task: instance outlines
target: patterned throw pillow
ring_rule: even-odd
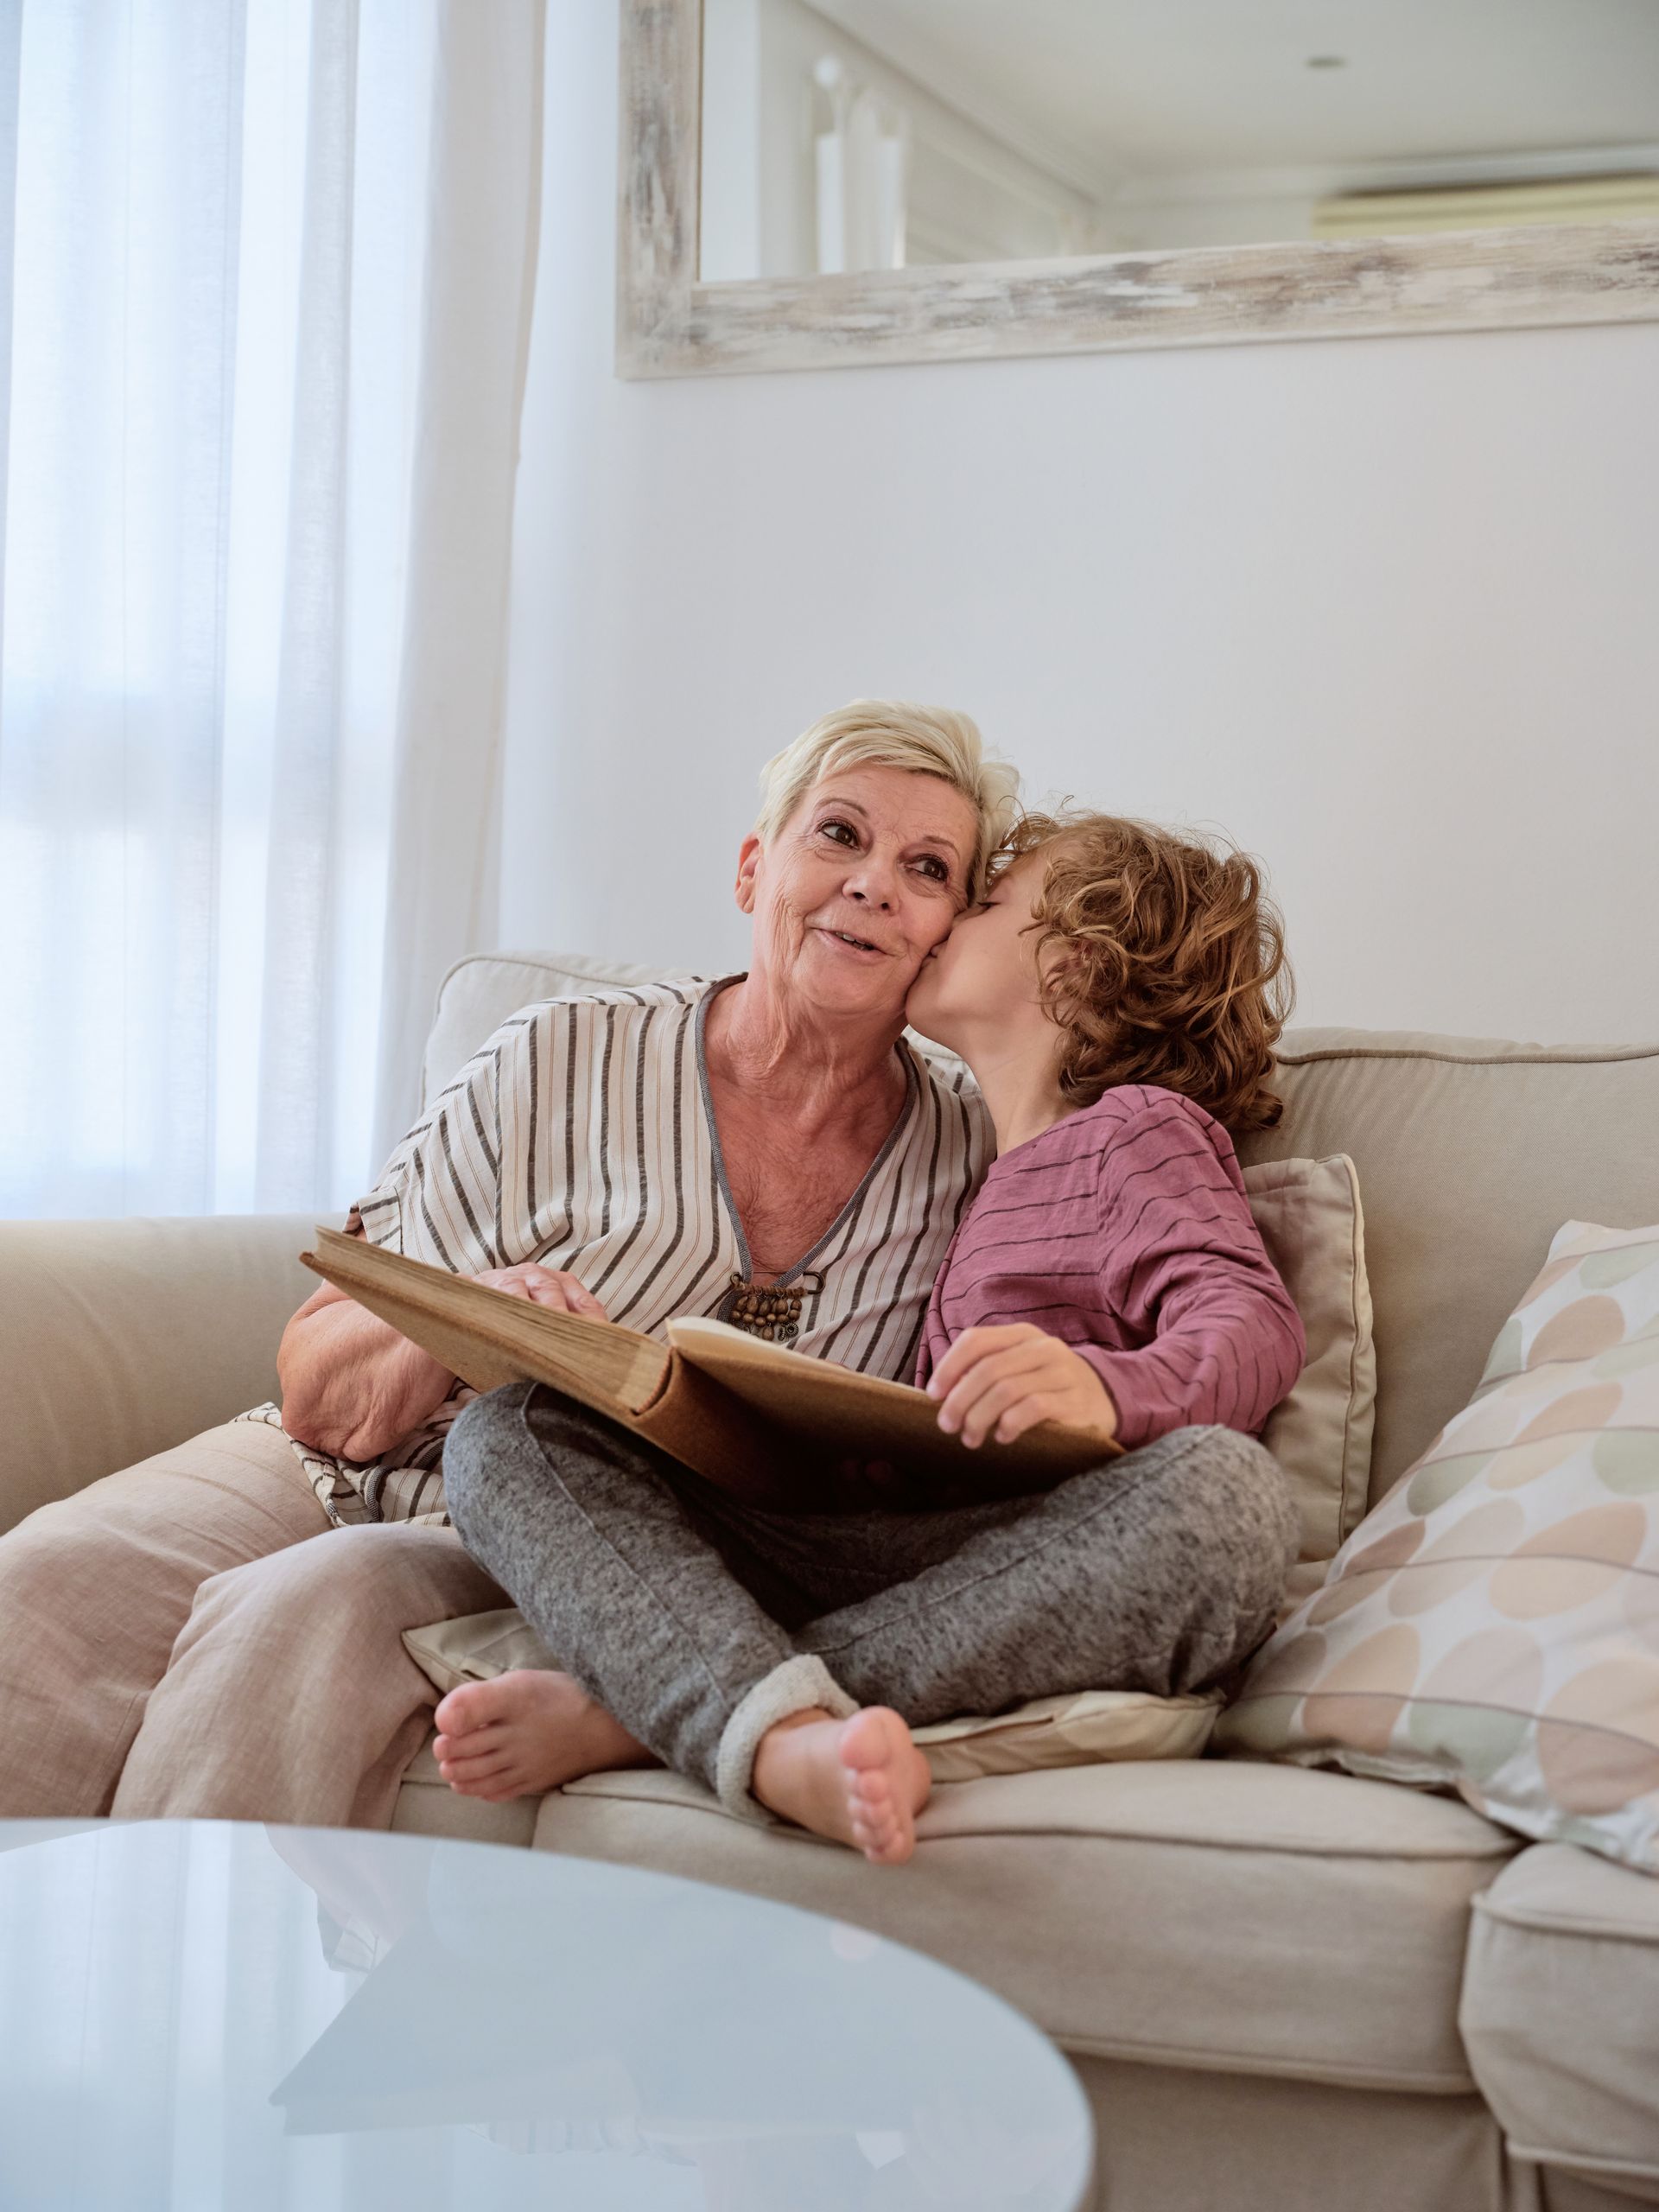
[[[1297,1608],[1255,1660],[1217,1733],[1217,1748],[1455,1790],[1488,1816],[1534,1838],[1572,1841],[1659,1873],[1659,1228],[1618,1231],[1573,1221],[1557,1234],[1546,1264],[1497,1338],[1475,1396],[1339,1551],[1323,1588]]]

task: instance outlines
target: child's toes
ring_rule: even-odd
[[[511,1770],[511,1762],[503,1755],[497,1753],[472,1758],[460,1758],[440,1763],[440,1770],[444,1779],[454,1784],[493,1782]]]
[[[436,1707],[435,1717],[441,1732],[456,1735],[473,1732],[492,1719],[497,1701],[492,1694],[493,1684],[465,1683],[448,1693]]]
[[[853,1841],[859,1849],[872,1853],[882,1850],[895,1840],[898,1831],[896,1821],[880,1818],[872,1819],[855,1819],[851,1825]]]
[[[464,1730],[441,1730],[434,1739],[433,1749],[435,1757],[475,1756],[501,1748],[503,1732],[499,1724]]]
[[[849,1810],[853,1817],[880,1821],[892,1818],[894,1806],[894,1796],[890,1778],[885,1771],[880,1770],[856,1774],[851,1777],[848,1792]]]

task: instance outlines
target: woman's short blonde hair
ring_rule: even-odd
[[[754,832],[768,844],[791,820],[811,789],[823,779],[854,766],[887,766],[936,777],[963,794],[976,810],[980,829],[964,894],[973,899],[985,881],[988,858],[1007,833],[1014,814],[1019,774],[1011,766],[986,754],[981,732],[969,716],[947,709],[895,701],[859,699],[822,718],[766,764],[760,777],[762,804]]]

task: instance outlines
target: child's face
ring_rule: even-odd
[[[922,1034],[948,1048],[963,1051],[973,1039],[1020,1030],[1033,1015],[1042,1021],[1037,930],[1032,911],[1043,887],[1046,862],[1040,849],[1018,860],[993,883],[985,899],[960,916],[948,937],[925,957],[906,1000],[906,1018]]]

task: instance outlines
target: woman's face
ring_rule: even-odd
[[[1046,864],[1039,851],[1014,861],[995,880],[982,900],[960,917],[949,936],[925,961],[906,1004],[907,1019],[924,1035],[951,1050],[964,1051],[977,1039],[991,1036],[1010,1039],[1028,1022],[1042,1023],[1038,936],[1032,911],[1042,888]]]
[[[768,846],[752,836],[741,849],[737,889],[738,905],[754,918],[753,972],[830,1018],[866,1017],[895,1027],[901,1022],[906,996],[927,953],[946,936],[962,907],[979,829],[976,810],[964,796],[939,778],[890,767],[861,766],[820,780]]]

